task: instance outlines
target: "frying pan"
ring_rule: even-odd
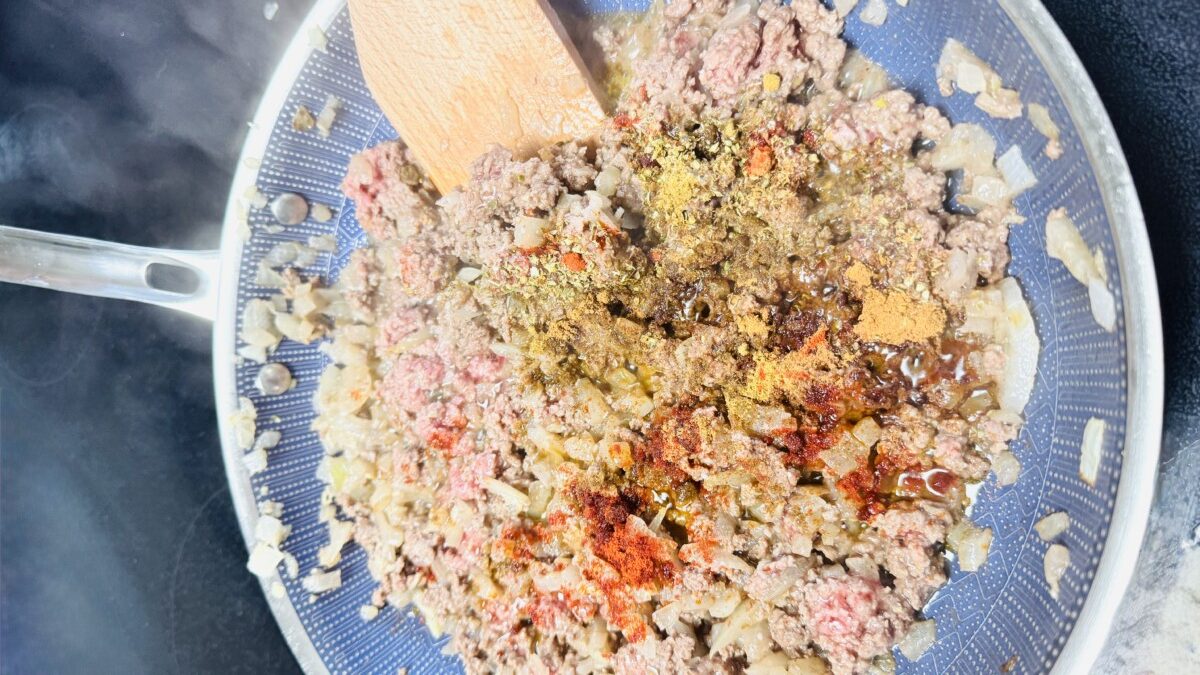
[[[1018,672],[1087,673],[1099,653],[1133,570],[1152,500],[1161,429],[1163,366],[1157,289],[1143,218],[1123,154],[1095,89],[1061,32],[1037,0],[917,0],[904,7],[889,4],[890,16],[881,27],[867,26],[855,14],[846,20],[846,39],[888,70],[895,83],[943,110],[954,122],[978,122],[996,138],[1000,149],[1019,144],[1040,182],[1015,204],[1028,223],[1012,228],[1010,273],[1019,278],[1029,299],[1043,346],[1035,390],[1026,411],[1027,424],[1012,448],[1023,466],[1018,484],[1000,488],[990,476],[978,492],[971,518],[996,534],[987,564],[977,573],[963,573],[952,565],[950,580],[924,610],[938,625],[937,643],[915,664],[897,655],[899,672],[991,672],[1007,662]],[[258,261],[276,243],[332,233],[340,246],[303,271],[333,280],[364,236],[338,186],[350,154],[396,136],[361,80],[344,0],[319,0],[280,62],[255,116],[232,187],[219,252],[156,250],[0,227],[0,280],[106,297],[149,302],[213,320],[215,386],[225,465],[243,536],[251,546],[259,498],[283,502],[285,522],[294,528],[285,545],[307,574],[326,535],[316,516],[322,484],[314,475],[323,451],[311,427],[316,379],[327,361],[315,346],[284,342],[270,360],[287,364],[299,385],[282,396],[261,397],[253,386],[259,365],[235,359],[241,310],[246,301],[273,293],[253,284]],[[362,551],[352,546],[343,558],[343,586],[312,603],[297,581],[280,576],[284,594],[263,589],[284,635],[306,672],[454,672],[460,667],[407,611],[389,607],[368,624],[357,613],[374,589]],[[948,36],[966,43],[1030,101],[1045,104],[1062,129],[1063,157],[1053,162],[1040,155],[1043,140],[1025,120],[994,120],[975,108],[967,96],[940,97],[934,79],[934,64]],[[1117,331],[1108,333],[1092,321],[1085,288],[1046,255],[1043,224],[1048,210],[1065,206],[1090,246],[1099,248],[1117,272],[1112,281],[1118,309]],[[258,427],[283,433],[265,472],[248,476],[228,421],[242,395],[254,400]],[[270,198],[287,191],[330,206],[337,215],[325,224],[310,219],[272,234],[269,211],[244,206],[251,185]],[[1048,596],[1041,566],[1047,545],[1032,530],[1040,516],[1066,510],[1072,521],[1063,541],[1072,554],[1059,599]],[[1083,425],[1094,416],[1107,422],[1100,472],[1093,487],[1077,476]],[[299,105],[320,110],[328,93],[339,97],[343,105],[328,137],[292,130],[290,120]],[[645,9],[646,0],[554,0],[556,9],[586,13]],[[329,37],[325,50],[313,50],[308,33],[319,25]]]

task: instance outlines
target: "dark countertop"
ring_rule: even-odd
[[[0,285],[0,673],[217,672],[285,673],[298,670],[253,580],[243,569],[245,554],[229,499],[214,420],[208,325],[155,308]],[[245,126],[279,55],[309,6],[309,0],[283,0],[274,21],[264,20],[262,3],[225,0],[45,0],[0,4],[0,223],[154,246],[213,248]],[[1191,0],[1046,0],[1096,82],[1124,145],[1146,213],[1163,296],[1167,371],[1167,429],[1160,503],[1116,644],[1153,629],[1152,613],[1180,543],[1200,516],[1194,487],[1200,476],[1200,265],[1200,113],[1200,19]],[[1112,649],[1106,662],[1113,671],[1134,665],[1127,651]]]

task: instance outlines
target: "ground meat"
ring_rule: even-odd
[[[744,83],[761,43],[760,29],[754,21],[747,20],[734,25],[719,29],[711,38],[702,58],[699,80],[717,104],[737,95]]]
[[[847,674],[855,671],[857,662],[887,652],[897,635],[897,629],[901,624],[902,611],[895,600],[878,582],[851,575],[820,577],[808,585],[804,594],[804,607],[813,642],[820,648],[828,659],[835,675]]]
[[[952,228],[946,235],[946,246],[965,250],[974,262],[979,274],[990,282],[995,282],[1002,278],[1009,260],[1009,252],[1007,244],[1008,233],[1006,228],[974,220],[965,220]]]
[[[321,518],[340,510],[380,584],[371,602],[413,607],[433,632],[448,631],[467,672],[738,673],[762,659],[825,659],[836,674],[869,672],[944,579],[941,545],[949,528],[964,519],[963,482],[980,479],[1020,426],[985,397],[1004,376],[1004,350],[978,334],[955,340],[973,293],[1004,275],[1009,204],[970,216],[945,212],[946,173],[934,170],[931,144],[945,139],[950,123],[935,110],[880,82],[854,82],[838,17],[816,0],[751,4],[729,0],[674,0],[652,26],[619,19],[599,36],[609,49],[645,46],[635,63],[608,63],[625,91],[597,141],[554,144],[527,158],[496,147],[475,161],[467,184],[438,198],[400,142],[384,143],[354,159],[343,186],[371,243],[342,270],[330,311],[332,364],[320,380],[315,428],[330,452],[321,470],[329,483]],[[982,410],[959,405],[973,393]]]
[[[432,194],[427,181],[423,180],[410,151],[397,141],[381,144],[355,156],[351,162],[342,184],[342,191],[355,202],[355,214],[364,231],[376,239],[383,240],[402,234],[406,236],[432,226],[438,221],[432,202]],[[403,227],[403,232],[397,231],[397,226]]]

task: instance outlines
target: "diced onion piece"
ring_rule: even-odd
[[[1056,512],[1046,516],[1038,521],[1034,526],[1036,531],[1041,539],[1048,542],[1060,535],[1068,529],[1070,524],[1069,516],[1064,512]]]
[[[996,160],[996,165],[1008,186],[1010,195],[1014,197],[1036,185],[1038,180],[1024,159],[1019,146],[1013,145]]]
[[[230,418],[230,423],[235,435],[235,441],[240,449],[250,449],[253,445],[255,440],[257,411],[252,401],[247,397],[238,397],[239,407]]]
[[[1021,468],[1021,464],[1014,454],[1006,450],[997,455],[992,464],[992,468],[996,475],[998,486],[1004,486],[1012,485],[1017,482]]]
[[[870,449],[855,438],[848,438],[843,437],[837,444],[822,452],[818,456],[830,470],[833,476],[838,477],[844,476],[854,471],[864,463]]]
[[[483,482],[483,487],[489,492],[503,499],[515,510],[519,512],[524,512],[528,510],[531,504],[530,499],[525,493],[514,487],[495,478],[486,478]]]
[[[741,572],[747,575],[754,573],[754,568],[748,564],[745,560],[732,553],[726,552],[718,552],[713,555],[714,563],[727,568]]]
[[[328,49],[328,37],[322,28],[318,25],[311,25],[307,33],[307,36],[310,47],[316,50],[327,53]]]
[[[859,50],[853,49],[848,52],[839,75],[839,86],[846,91],[853,100],[867,100],[892,87],[886,70],[866,57]]]
[[[265,347],[250,345],[246,345],[237,349],[237,355],[245,359],[261,364],[266,362],[267,358],[267,352]]]
[[[1046,249],[1049,256],[1064,263],[1071,275],[1079,282],[1086,285],[1099,274],[1095,267],[1095,259],[1074,223],[1068,216],[1064,208],[1058,208],[1051,211],[1048,215],[1046,223]]]
[[[910,661],[917,662],[936,641],[936,623],[933,619],[913,623],[898,645],[900,652]]]
[[[336,569],[325,572],[320,572],[314,569],[309,575],[302,580],[302,587],[307,591],[311,593],[318,594],[332,590],[341,586],[341,571]]]
[[[255,475],[262,472],[267,468],[268,459],[265,449],[257,448],[242,456],[242,460],[245,467],[250,475]]]
[[[888,8],[883,0],[867,0],[866,4],[860,13],[860,19],[866,24],[877,27],[882,25],[886,21],[888,13]]]
[[[848,571],[857,576],[874,581],[880,581],[879,564],[870,558],[862,556],[853,556],[845,559],[844,563]]]
[[[544,243],[544,234],[549,222],[545,219],[521,215],[516,217],[513,222],[513,228],[514,242],[517,247],[525,249],[537,248]]]
[[[1115,298],[1102,278],[1096,276],[1088,282],[1089,305],[1093,317],[1100,326],[1109,332],[1115,331],[1116,323],[1116,313]]]
[[[1051,159],[1057,159],[1062,153],[1062,148],[1060,140],[1061,131],[1057,125],[1052,119],[1046,107],[1035,103],[1030,103],[1027,107],[1029,119],[1035,128],[1048,140],[1043,153]]]
[[[618,188],[621,175],[621,171],[616,166],[610,165],[598,173],[594,181],[597,192],[604,196],[609,197],[613,196],[616,192]]]
[[[986,85],[985,71],[976,64],[969,62],[961,62],[957,64],[957,70],[955,84],[962,91],[972,94],[979,94],[985,89]]]
[[[465,283],[471,283],[478,279],[482,276],[482,270],[476,267],[470,267],[469,266],[460,268],[456,275],[459,280]]]
[[[1090,486],[1094,487],[1098,474],[1102,453],[1106,429],[1106,424],[1104,420],[1097,418],[1092,418],[1085,425],[1081,446],[1080,465],[1079,473],[1082,480]]]
[[[857,4],[859,0],[833,0],[833,7],[836,13],[840,17],[847,17]]]
[[[978,528],[966,521],[962,521],[951,528],[947,535],[947,545],[954,550],[958,557],[960,569],[967,572],[977,571],[985,563],[992,539],[992,531],[988,528]]]
[[[283,554],[275,547],[263,542],[258,542],[252,550],[247,563],[247,569],[260,578],[268,578],[275,574],[277,566],[283,559]]]
[[[769,583],[762,588],[760,594],[753,597],[764,602],[772,602],[784,596],[804,575],[805,569],[798,565],[789,565],[770,578]]]
[[[868,447],[874,446],[881,436],[882,431],[880,425],[871,417],[865,417],[856,424],[852,430],[851,434],[863,444]]]
[[[1060,592],[1060,581],[1070,563],[1069,549],[1060,544],[1053,544],[1048,548],[1044,558],[1044,574],[1049,587],[1049,592],[1052,598],[1058,599]]]
[[[745,630],[755,623],[756,615],[754,602],[750,600],[744,600],[724,622],[717,623],[712,626],[709,654],[716,654],[739,638]]]
[[[368,604],[360,607],[359,612],[360,618],[365,622],[369,622],[375,619],[379,614],[379,608],[373,605]]]
[[[931,155],[932,166],[939,171],[949,171],[963,168],[977,175],[988,175],[994,172],[993,164],[996,146],[996,142],[988,132],[978,125],[963,122],[954,126],[937,145]]]
[[[265,450],[269,450],[275,448],[281,440],[282,436],[281,432],[277,430],[266,430],[256,438],[253,448],[261,448]]]
[[[282,523],[276,516],[264,515],[257,519],[255,529],[255,537],[258,542],[269,544],[278,548],[283,542],[291,531],[291,527]]]
[[[338,111],[340,110],[342,102],[335,95],[327,95],[326,101],[318,115],[316,124],[319,134],[323,137],[329,137],[333,125]]]
[[[1007,277],[997,285],[1002,294],[1005,312],[1003,320],[1004,333],[1001,345],[1006,356],[1002,381],[999,388],[999,402],[1003,410],[1018,414],[1022,412],[1031,395],[1035,383],[1040,344],[1033,319],[1016,278]]]
[[[579,568],[573,563],[565,565],[561,570],[552,570],[533,576],[532,583],[534,588],[543,593],[550,593],[557,592],[565,588],[572,589],[578,586],[583,581]]]
[[[285,570],[285,573],[289,579],[295,579],[299,577],[299,563],[297,558],[291,553],[285,551],[283,554],[283,562]]]

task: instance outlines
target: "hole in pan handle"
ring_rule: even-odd
[[[183,251],[133,246],[67,235],[48,233],[0,225],[0,281],[100,297],[132,300],[174,309],[211,321],[216,317],[219,251]]]

